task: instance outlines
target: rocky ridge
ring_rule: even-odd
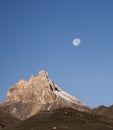
[[[108,107],[102,105],[98,107],[97,107],[93,109],[92,108],[92,113],[95,114],[101,115],[104,116],[111,118],[113,118],[113,105],[112,105]]]
[[[5,111],[9,113],[14,117],[21,120],[24,120],[31,117],[41,111],[47,111],[64,108],[72,108],[80,111],[84,111],[85,112],[90,111],[90,108],[88,107],[82,102],[75,97],[72,96],[65,92],[61,89],[52,81],[48,78],[48,73],[44,71],[41,71],[37,77],[31,76],[32,77],[28,80],[30,81],[21,80],[12,87],[9,90],[7,94],[5,102],[0,106]]]

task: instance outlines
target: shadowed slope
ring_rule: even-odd
[[[54,130],[52,129],[61,130],[113,130],[113,120],[112,120],[108,118],[97,115],[90,114],[71,109],[60,109],[62,110],[57,110],[46,112],[41,112],[33,117],[22,122],[12,126],[8,128],[3,129],[5,130]]]

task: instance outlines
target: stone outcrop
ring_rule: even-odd
[[[0,129],[4,127],[6,127],[15,123],[18,123],[20,121],[16,119],[4,111],[5,110],[0,109]]]
[[[76,109],[82,111],[90,111],[90,109],[83,103],[75,97],[72,96],[62,90],[52,81],[48,78],[48,73],[44,71],[41,71],[37,77],[31,76],[32,77],[28,80],[30,81],[21,80],[12,87],[9,90],[7,94],[5,102],[2,104],[1,105],[1,106],[4,110],[5,111],[9,113],[13,116],[17,118],[17,119],[24,120],[36,114],[40,111],[49,111],[54,109],[67,108],[71,108]]]

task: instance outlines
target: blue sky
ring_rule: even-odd
[[[12,86],[21,79],[28,80],[31,75],[37,75],[40,70],[46,70],[49,74],[49,78],[53,80],[57,84],[64,90],[71,94],[75,96],[84,102],[89,106],[94,107],[102,104],[107,106],[113,104],[113,1],[111,0],[46,0],[0,0],[0,102],[4,101],[8,88]],[[81,43],[78,47],[73,46],[72,41],[76,38],[80,38]]]

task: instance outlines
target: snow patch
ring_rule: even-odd
[[[85,105],[81,102],[76,98],[61,90],[59,91],[54,91],[56,90],[53,91],[56,95],[61,97],[69,102],[79,105]]]

